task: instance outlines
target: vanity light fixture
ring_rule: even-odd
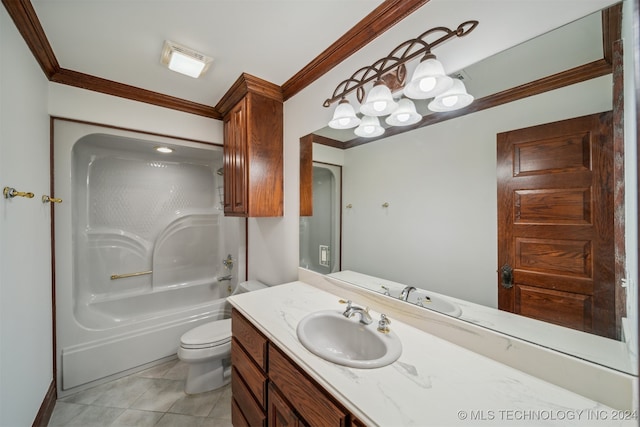
[[[377,80],[368,95],[365,102],[361,105],[360,110],[361,113],[368,116],[384,116],[390,114],[397,108],[398,104],[393,99],[391,91],[382,80]]]
[[[171,153],[174,151],[172,148],[164,146],[158,146],[153,148],[160,153],[162,153],[166,154]]]
[[[432,101],[428,105],[429,110],[436,112],[452,111],[463,108],[469,105],[473,102],[474,98],[473,96],[467,93],[465,85],[461,80],[456,78],[457,79],[453,79],[453,83],[450,89],[439,95]]]
[[[377,116],[364,116],[361,121],[361,124],[353,131],[357,136],[366,137],[376,137],[382,135],[386,130],[380,125],[379,120]]]
[[[434,98],[428,105],[429,110],[436,112],[455,110],[469,105],[475,99],[467,93],[463,83],[446,75],[444,68],[432,52],[433,48],[454,37],[464,37],[476,28],[478,21],[472,20],[461,23],[454,31],[444,27],[435,27],[425,32],[417,38],[408,40],[396,47],[387,57],[377,60],[374,64],[359,69],[349,78],[341,82],[334,91],[331,98],[325,99],[323,106],[328,107],[333,103],[340,100],[329,126],[335,129],[346,129],[358,126],[354,131],[356,135],[364,137],[375,137],[384,134],[384,129],[379,123],[378,117],[389,116],[385,121],[389,126],[405,126],[417,123],[423,118],[417,111],[413,101]],[[416,68],[410,81],[405,85],[406,73],[406,63],[421,56],[422,59]],[[360,120],[346,97],[355,92],[356,100],[361,104],[359,111],[363,116]],[[394,89],[403,88],[400,99],[396,101],[388,84],[391,80]],[[374,84],[365,100],[365,85],[375,80]],[[439,33],[440,37],[428,43],[426,39]]]
[[[354,109],[346,98],[342,98],[339,103],[334,112],[333,118],[329,123],[329,127],[336,129],[349,129],[355,127],[360,124],[361,119],[357,117]]]
[[[417,113],[414,102],[411,99],[403,98],[398,101],[398,107],[391,115],[386,118],[385,122],[391,126],[408,126],[417,123],[422,119],[421,115]]]
[[[168,40],[165,40],[161,56],[161,63],[171,70],[195,78],[202,76],[209,67],[213,59],[192,49]]]
[[[445,74],[443,65],[436,58],[432,53],[428,53],[423,58],[414,71],[412,79],[405,87],[403,92],[405,96],[414,99],[425,99],[432,98],[442,93],[451,87],[453,83],[453,79]]]

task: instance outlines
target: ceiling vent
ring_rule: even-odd
[[[161,63],[166,66],[171,70],[196,78],[202,76],[207,70],[214,59],[194,50],[174,42],[165,40],[161,56]]]

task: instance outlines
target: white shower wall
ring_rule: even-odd
[[[223,176],[217,173],[222,165],[222,147],[60,120],[55,121],[54,132],[55,192],[63,201],[56,209],[56,279],[58,390],[63,395],[175,354],[181,333],[199,324],[228,316],[225,298],[232,287],[245,278],[245,219],[224,218],[217,188],[222,186]],[[161,155],[153,149],[161,144],[174,148],[173,154]],[[233,256],[234,268],[230,270],[222,262],[229,255]],[[217,279],[231,274],[231,282]],[[125,276],[113,280],[112,275]]]

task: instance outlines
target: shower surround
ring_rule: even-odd
[[[206,321],[230,317],[226,299],[230,291],[243,277],[245,230],[244,219],[223,217],[219,190],[224,177],[217,173],[222,164],[222,147],[120,131],[96,132],[91,126],[83,130],[75,129],[81,125],[62,123],[63,132],[56,129],[54,142],[55,194],[65,201],[56,208],[56,300],[58,391],[61,396],[144,367],[176,354],[181,334]],[[229,253],[235,262],[232,271],[222,263]],[[162,154],[155,150],[159,145],[173,148],[173,153]],[[217,280],[230,274],[232,280]]]

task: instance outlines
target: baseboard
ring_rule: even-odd
[[[41,405],[32,425],[32,427],[46,427],[48,424],[54,409],[57,397],[56,387],[55,380],[52,381],[49,387]]]

